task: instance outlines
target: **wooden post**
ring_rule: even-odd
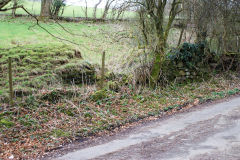
[[[237,36],[237,52],[240,52],[239,47],[240,49],[239,44],[239,36]]]
[[[104,87],[105,71],[105,52],[104,50],[102,57],[102,62],[101,75],[100,88],[101,89],[105,88]]]
[[[179,47],[181,43],[183,34],[184,32],[184,26],[182,26],[180,36],[178,42],[177,47]]]
[[[12,59],[10,56],[8,59],[8,67],[9,81],[9,92],[10,104],[13,108],[13,96],[14,96],[13,92],[13,88],[12,75]]]

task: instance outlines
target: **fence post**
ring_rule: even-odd
[[[100,88],[101,89],[103,89],[104,85],[105,71],[105,50],[102,55],[102,61],[101,74]]]
[[[240,52],[239,47],[239,36],[237,36],[237,52]]]
[[[181,28],[181,32],[180,35],[177,46],[178,48],[180,46],[182,39],[185,28],[185,25],[184,24],[180,24]]]
[[[9,92],[10,104],[12,108],[13,106],[13,96],[14,96],[13,92],[13,88],[12,75],[12,59],[10,56],[8,59],[8,68],[9,82]]]

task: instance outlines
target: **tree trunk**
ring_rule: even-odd
[[[102,19],[106,19],[108,12],[112,4],[115,0],[107,0],[106,4],[104,8],[104,13],[103,11]]]
[[[56,8],[56,9],[53,14],[52,17],[55,19],[57,19],[60,11],[60,8]]]
[[[151,73],[150,82],[150,86],[153,88],[155,88],[157,85],[159,78],[159,77],[161,70],[162,66],[161,68],[162,57],[164,56],[162,56],[164,51],[159,51],[155,53],[155,58],[152,69]]]
[[[160,14],[159,16],[154,18],[156,29],[158,40],[158,42],[156,48],[155,55],[152,68],[150,82],[151,87],[154,88],[157,84],[161,70],[161,65],[162,59],[164,55],[164,50],[166,42],[164,38],[163,23],[163,12],[161,16]]]
[[[50,19],[51,15],[51,10],[52,0],[42,0],[41,3],[41,11],[40,16],[43,17],[49,17]]]
[[[105,19],[107,16],[109,8],[107,7],[105,7],[102,17],[102,19]]]
[[[13,9],[12,12],[12,17],[15,18],[16,14],[16,9]],[[13,7],[17,7],[17,0],[13,0],[13,4],[14,2]]]
[[[179,47],[182,41],[182,39],[184,31],[184,27],[182,27],[180,35],[178,42],[177,47]]]
[[[159,38],[159,42],[156,50],[153,64],[151,72],[150,82],[150,86],[153,88],[155,88],[155,86],[156,86],[159,79],[159,77],[161,70],[162,66],[161,62],[163,61],[164,53],[164,42],[160,39]]]
[[[97,9],[100,4],[102,1],[103,0],[99,0],[97,4],[95,4],[93,12],[93,18],[95,18],[96,20],[97,16]]]
[[[87,0],[85,0],[85,18],[88,18],[88,5]]]
[[[144,17],[144,13],[141,9],[138,13],[139,14],[140,22],[142,29],[141,28],[142,32],[142,33],[144,37],[146,45],[150,44],[148,43],[148,39],[146,31],[146,27]]]

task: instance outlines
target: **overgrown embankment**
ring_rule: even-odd
[[[29,95],[36,91],[44,88],[45,89],[56,86],[62,81],[61,77],[60,70],[66,68],[67,71],[66,65],[74,64],[76,66],[83,61],[80,53],[70,47],[66,45],[57,45],[53,46],[37,45],[39,46],[31,45],[25,46],[23,47],[17,47],[9,49],[1,49],[0,58],[1,56],[0,62],[1,66],[0,67],[0,82],[1,88],[0,93],[1,97],[6,97],[8,86],[8,57],[12,57],[13,65],[12,63],[13,69],[13,74],[14,90],[17,97]],[[84,69],[81,73],[85,73]],[[78,69],[81,69],[80,65]]]
[[[12,108],[3,102],[0,108],[0,130],[1,134],[0,139],[0,154],[1,158],[8,158],[13,155],[16,159],[21,158],[25,159],[32,158],[43,155],[44,153],[62,145],[91,135],[95,135],[108,132],[113,129],[134,121],[151,116],[157,116],[166,114],[180,110],[185,107],[191,107],[203,102],[221,98],[239,93],[239,79],[236,75],[220,76],[216,75],[207,81],[187,83],[185,84],[171,84],[164,88],[155,89],[155,91],[144,88],[136,88],[130,84],[122,85],[116,90],[108,89],[96,92],[95,89],[88,88],[86,92],[76,86],[69,88],[62,87],[49,90],[46,89],[28,96],[25,96],[15,101],[16,105]]]

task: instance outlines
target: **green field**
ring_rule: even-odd
[[[85,17],[84,8],[85,7],[77,6],[66,6],[64,10],[63,16],[66,17]],[[23,4],[25,8],[33,14],[35,15],[39,15],[40,13],[41,3],[39,2],[34,1],[22,0],[21,3],[22,4]],[[136,15],[135,14],[134,12],[129,12],[129,11],[125,13],[123,17],[126,18],[132,18]],[[100,18],[103,12],[103,9],[99,8],[98,10],[97,8],[97,18]],[[92,17],[93,13],[93,8],[88,7],[88,16],[91,17]],[[26,14],[22,9],[18,9],[16,12],[17,14],[21,14],[26,15]],[[108,17],[111,18],[111,10]],[[11,11],[9,11],[5,13],[11,13]]]
[[[42,26],[55,36],[56,36],[65,40],[60,40],[56,38],[49,34],[38,26],[34,26],[36,21],[32,20],[23,18],[14,19],[8,18],[2,18],[0,21],[0,40],[1,38],[0,48],[7,48],[16,46],[39,45],[39,44],[43,45],[48,44],[46,45],[65,44],[71,46],[71,47],[80,49],[85,59],[90,61],[96,63],[100,60],[100,55],[104,49],[107,53],[107,57],[111,57],[113,54],[119,56],[124,55],[124,53],[128,52],[131,46],[127,41],[123,41],[120,43],[115,43],[110,35],[114,35],[119,31],[124,30],[120,27],[118,27],[118,24],[110,23],[103,24],[85,23],[68,23],[62,22],[61,24],[65,29],[65,30],[60,26],[51,22],[47,23],[40,23],[41,27]],[[125,25],[123,22],[121,25]],[[128,34],[127,32],[122,34]]]

